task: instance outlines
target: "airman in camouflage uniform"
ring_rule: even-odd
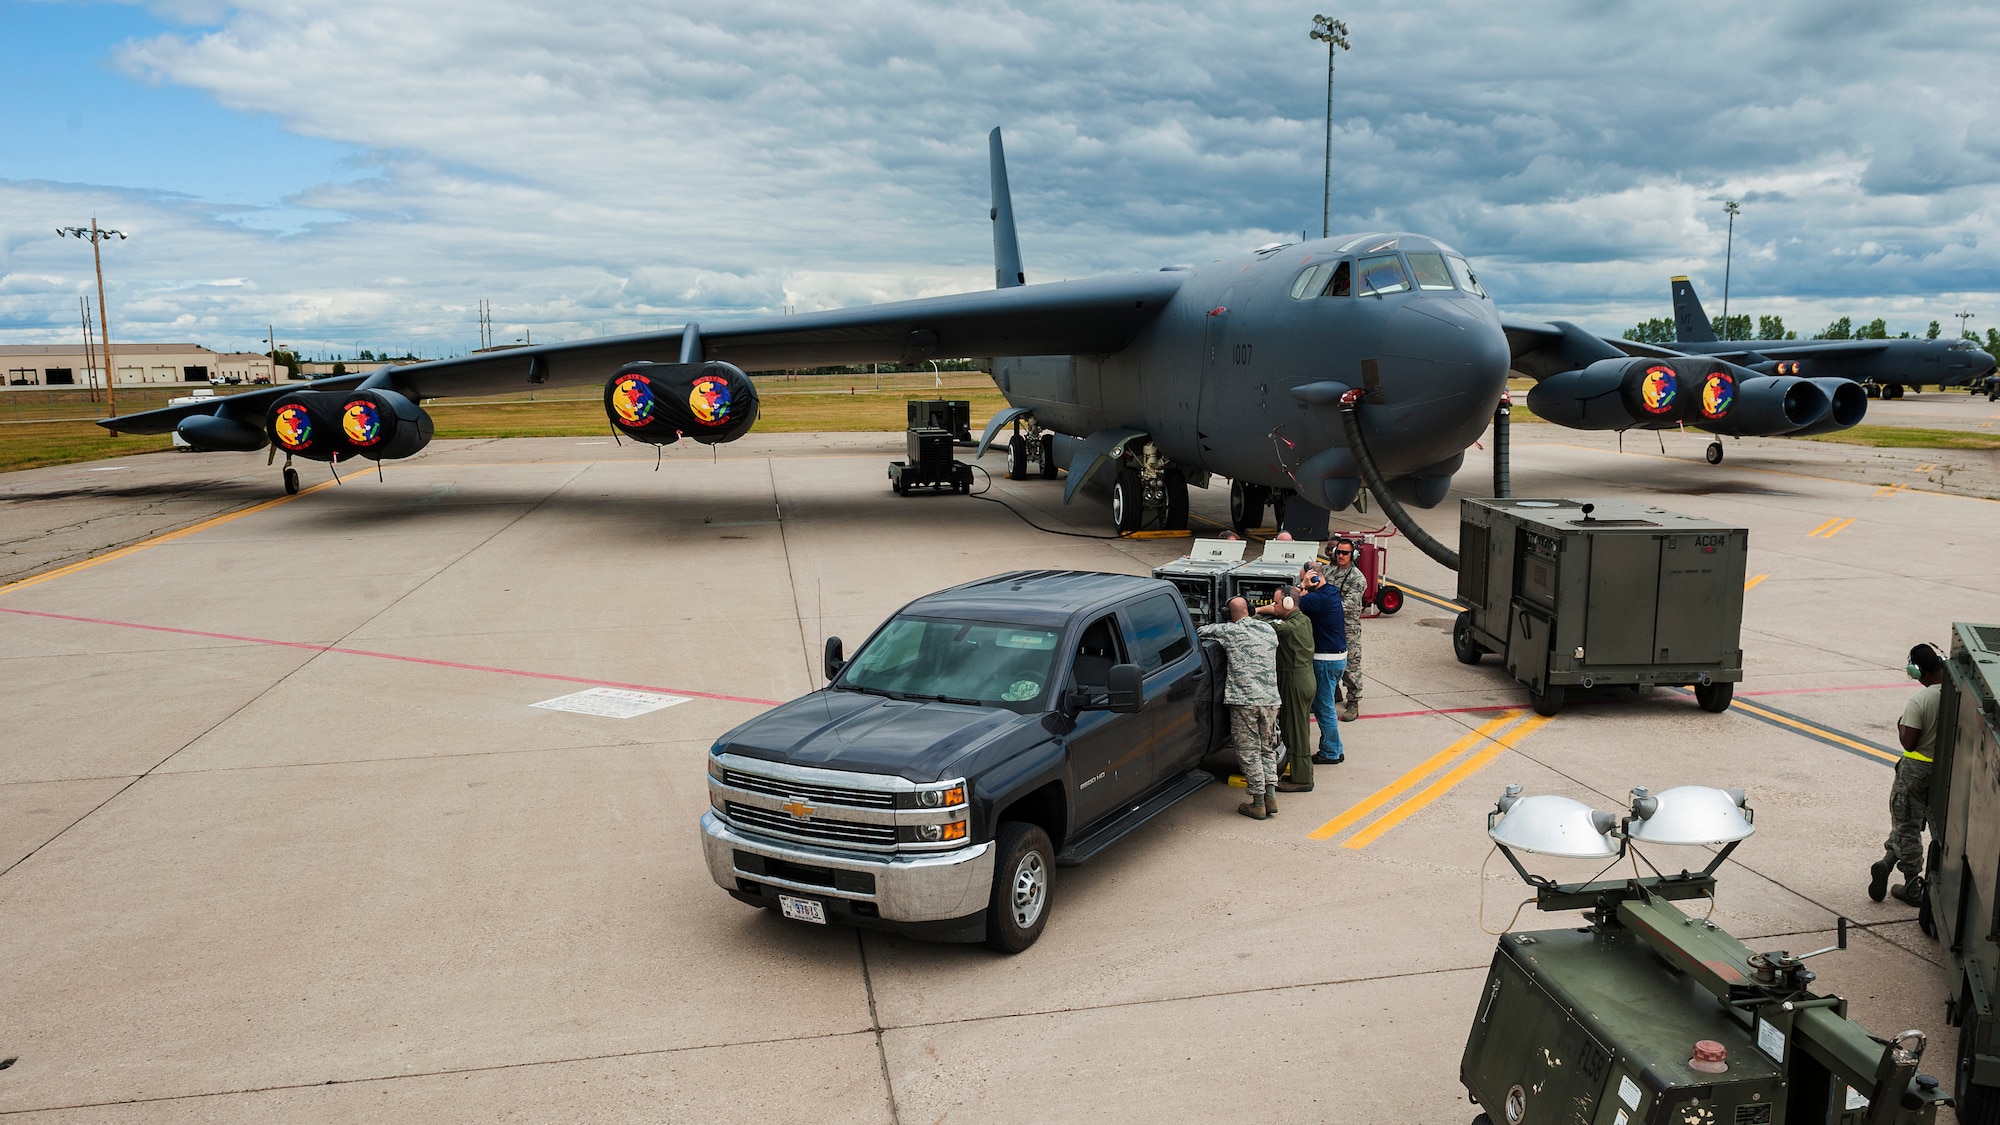
[[[1326,552],[1333,566],[1326,571],[1329,584],[1340,591],[1346,620],[1347,638],[1347,665],[1340,682],[1342,701],[1338,719],[1344,722],[1358,719],[1358,702],[1362,692],[1363,635],[1362,626],[1366,578],[1356,563],[1356,546],[1352,541],[1343,539],[1329,545]]]
[[[1234,598],[1227,605],[1229,620],[1200,627],[1200,636],[1217,640],[1228,654],[1228,672],[1223,699],[1230,713],[1231,744],[1240,757],[1249,798],[1237,811],[1260,821],[1275,811],[1279,701],[1276,661],[1279,640],[1270,625],[1252,615],[1246,599]]]

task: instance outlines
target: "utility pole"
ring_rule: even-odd
[[[105,301],[105,290],[102,273],[100,243],[114,235],[122,241],[127,237],[125,232],[100,228],[94,215],[89,228],[73,227],[57,228],[58,235],[88,239],[92,244],[99,298],[99,317],[103,338],[103,359],[106,376],[107,410],[109,416],[115,417],[115,367],[108,329],[108,308]]]
[[[1733,330],[1728,315],[1730,276],[1730,271],[1733,260],[1733,220],[1740,212],[1740,205],[1732,200],[1724,203],[1729,222],[1726,246],[1725,289],[1723,316],[1724,340],[1733,339]]]
[[[1328,237],[1330,220],[1331,101],[1336,47],[1342,50],[1351,49],[1347,37],[1348,29],[1344,22],[1320,14],[1313,17],[1313,29],[1309,34],[1310,39],[1326,42],[1328,46],[1328,63],[1325,153],[1323,176],[1323,209],[1322,238]]]
[[[96,366],[95,350],[92,338],[92,325],[87,296],[79,295],[79,304],[84,346],[85,365],[85,382],[87,386],[87,401],[96,402],[96,381],[94,377]]]

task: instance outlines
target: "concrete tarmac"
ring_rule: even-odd
[[[707,878],[697,839],[709,742],[766,705],[815,687],[821,637],[858,641],[900,604],[931,589],[1013,568],[1059,566],[1142,572],[1185,551],[1186,539],[1106,539],[1102,498],[1061,506],[1059,482],[993,482],[992,501],[891,494],[884,473],[901,435],[755,435],[723,448],[652,451],[572,439],[448,443],[336,486],[309,465],[307,493],[282,499],[260,456],[156,455],[0,476],[0,674],[0,1059],[0,1114],[53,1122],[363,1120],[1295,1121],[1460,1123],[1471,1120],[1456,1068],[1495,938],[1527,893],[1484,836],[1484,816],[1506,781],[1616,809],[1632,785],[1717,784],[1749,790],[1759,829],[1723,870],[1715,920],[1757,949],[1829,946],[1836,916],[1857,920],[1851,950],[1818,959],[1819,982],[1878,1035],[1917,1026],[1933,1033],[1925,1069],[1951,1082],[1943,955],[1899,904],[1867,901],[1867,865],[1880,854],[1906,648],[1962,619],[2000,622],[2000,478],[1991,455],[1949,455],[1964,468],[1935,481],[1938,453],[1745,439],[1712,468],[1693,438],[1625,440],[1523,424],[1515,428],[1514,494],[1637,499],[1752,528],[1740,706],[1709,716],[1678,691],[1587,697],[1545,723],[1492,661],[1465,667],[1449,651],[1450,610],[1416,596],[1398,616],[1370,619],[1363,718],[1342,728],[1351,758],[1261,824],[1232,814],[1241,791],[1212,785],[1084,868],[1059,872],[1046,934],[1021,956],[789,922],[731,901]],[[673,694],[687,701],[625,720],[531,706],[594,686]],[[1397,542],[1391,576],[1414,590],[1449,597],[1451,573]],[[1226,520],[1226,489],[1195,492],[1197,521]],[[1455,540],[1456,498],[1420,518]],[[1483,495],[1487,463],[1473,450],[1459,486]],[[1525,911],[1515,928],[1573,925]],[[1592,872],[1550,860],[1543,873],[1572,879]]]

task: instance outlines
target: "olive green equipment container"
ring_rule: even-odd
[[[1453,645],[1459,660],[1476,664],[1484,653],[1497,654],[1508,673],[1527,687],[1535,710],[1546,716],[1560,711],[1567,689],[1618,686],[1692,685],[1702,708],[1717,712],[1727,709],[1743,672],[1740,639],[1748,530],[1640,504],[1560,499],[1466,499],[1461,502],[1458,602],[1466,608],[1454,624]]]
[[[1926,932],[1938,937],[1951,960],[1950,994],[1946,997],[1948,1020],[1958,1028],[1956,1083],[1959,1119],[1965,1125],[2000,1124],[2000,1028],[1996,1028],[1996,1003],[2000,1003],[2000,625],[1956,623],[1953,630],[1942,689],[1938,737],[1931,782],[1931,841],[1927,866],[1928,905],[1919,918]]]

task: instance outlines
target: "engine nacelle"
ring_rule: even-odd
[[[1726,418],[1695,423],[1713,433],[1741,436],[1777,436],[1791,433],[1816,425],[1828,416],[1832,406],[1828,393],[1817,381],[1788,376],[1761,376],[1741,381],[1737,386],[1735,405]],[[1851,382],[1846,380],[1825,380],[1829,382]]]
[[[409,457],[426,446],[434,433],[434,423],[428,414],[404,395],[391,390],[359,390],[347,392],[295,391],[277,398],[267,415],[266,428],[273,443],[289,455],[317,461],[351,460],[357,457],[385,460]]]
[[[1864,419],[1867,411],[1867,395],[1861,384],[1849,379],[1823,377],[1808,380],[1827,393],[1830,403],[1829,411],[1818,422],[1793,432],[1798,436],[1835,432],[1853,427]]]
[[[735,441],[753,425],[758,413],[759,401],[755,385],[742,370],[722,360],[688,364],[639,362],[622,365],[607,382],[603,400],[608,419],[619,432],[647,444],[670,445],[684,436],[706,445]]]
[[[183,418],[176,427],[176,433],[196,452],[228,451],[237,452],[251,452],[265,448],[267,441],[265,433],[255,425],[242,422],[223,414],[196,414]]]
[[[1581,369],[1548,375],[1528,392],[1527,406],[1538,417],[1572,428],[1596,430],[1655,429],[1670,427],[1684,422],[1703,425],[1728,419],[1736,408],[1739,382],[1737,373],[1727,363],[1703,357],[1679,357],[1663,359],[1621,357],[1598,360]]]

